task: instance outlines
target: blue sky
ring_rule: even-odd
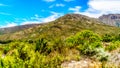
[[[86,15],[92,17],[98,17],[103,14],[114,13],[119,13],[120,11],[120,0],[0,0],[0,26],[1,28],[5,27],[9,27],[19,25],[30,24],[35,23],[39,23],[52,21],[58,18],[59,17],[69,13],[74,13]]]

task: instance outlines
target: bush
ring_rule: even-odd
[[[116,42],[111,42],[110,45],[105,48],[106,50],[111,51],[112,51],[120,47],[120,41],[114,41]]]
[[[101,61],[101,62],[108,61],[109,57],[110,57],[110,53],[106,52],[103,48],[97,48],[95,49],[97,53],[94,57]]]
[[[71,48],[71,47],[75,47],[76,48],[80,51],[80,53],[85,55],[92,56],[96,54],[95,48],[97,48],[102,47],[101,43],[101,39],[98,35],[93,33],[93,32],[86,30],[87,31],[83,31],[79,33],[78,33],[74,36],[69,37],[66,41],[68,46]]]
[[[109,34],[105,34],[102,38],[102,41],[105,42],[110,42],[114,40],[114,37],[113,36]]]
[[[36,41],[36,46],[35,51],[39,51],[40,53],[44,53],[49,54],[51,51],[51,47],[49,47],[47,40],[46,40],[43,38],[40,39]]]
[[[101,39],[98,35],[93,33],[94,32],[86,30],[81,32],[80,32],[75,35],[76,36],[72,36],[68,38],[67,37],[66,43],[67,41],[67,45],[74,46],[72,45],[76,46],[81,44],[82,45],[86,44],[87,43],[92,44],[90,43],[99,42],[101,41]]]
[[[116,35],[115,36],[115,41],[120,41],[120,34]]]

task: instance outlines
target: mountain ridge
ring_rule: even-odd
[[[17,26],[9,27],[0,28],[0,30],[1,34],[12,33],[26,29],[37,26],[38,25],[43,25],[41,24],[24,24],[26,25],[21,25]]]
[[[65,15],[59,18],[54,21],[40,25],[37,25],[37,26],[26,29],[19,31],[9,34],[0,35],[0,40],[13,39],[33,39],[41,37],[46,37],[47,39],[47,37],[52,40],[55,38],[53,37],[60,37],[62,38],[67,37],[81,31],[82,30],[91,30],[95,32],[100,34],[101,35],[108,33],[113,33],[111,34],[119,33],[120,29],[120,28],[119,28],[112,26],[107,25],[103,23],[97,19],[91,18],[90,17],[78,14],[69,14]]]
[[[108,23],[110,22],[103,21],[107,19],[106,18],[103,20],[104,17],[111,15],[117,15],[115,14],[103,15],[98,18],[99,19],[95,18],[92,18],[84,15],[78,14],[67,14],[63,16],[58,18],[59,19],[54,20],[56,21],[57,20],[61,21],[61,22],[57,22],[57,23],[61,23],[63,21],[61,20],[68,20],[75,21],[79,21],[83,19],[88,21],[89,22],[87,23],[91,23],[89,21],[91,20],[94,22],[101,24],[110,25],[108,26],[113,26],[115,25]],[[38,24],[29,24],[16,26],[10,27],[0,28],[0,34],[12,33],[24,30],[24,29],[28,29],[33,27],[46,24],[47,23],[40,23]],[[120,14],[116,14],[119,15],[120,15]]]

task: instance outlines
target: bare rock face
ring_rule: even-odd
[[[107,15],[103,15],[99,17],[99,20],[106,24],[113,26],[117,26],[120,27],[120,14],[109,14]]]

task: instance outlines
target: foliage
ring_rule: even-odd
[[[97,54],[93,57],[98,57],[96,58],[102,62],[107,61],[108,61],[110,56],[110,53],[106,52],[105,49],[101,48],[96,48],[96,50]]]
[[[106,50],[111,51],[118,49],[120,46],[120,41],[113,41],[115,42],[111,42],[110,45],[105,48]]]
[[[59,68],[61,63],[65,61],[69,61],[77,59],[80,60],[79,58],[83,58],[86,56],[88,56],[88,58],[94,57],[95,55],[95,61],[97,59],[101,61],[105,61],[107,60],[109,56],[107,51],[110,51],[108,52],[115,50],[120,47],[119,45],[120,41],[120,35],[116,35],[120,32],[120,28],[115,27],[106,25],[94,19],[88,18],[89,17],[79,15],[75,16],[74,17],[74,13],[72,17],[72,15],[67,15],[60,18],[56,20],[49,23],[41,24],[32,28],[23,30],[17,32],[17,30],[13,31],[13,33],[8,32],[8,34],[2,34],[2,36],[0,32],[0,68],[44,68]],[[103,43],[109,43],[111,44],[107,46],[103,46],[106,45]],[[84,31],[81,30],[86,30]]]
[[[102,37],[102,41],[105,42],[110,42],[114,40],[114,37],[112,35],[106,34]]]
[[[51,48],[48,44],[47,40],[46,40],[43,38],[40,39],[36,41],[36,46],[35,51],[37,51],[41,53],[44,53],[49,54],[51,52]]]
[[[81,53],[82,54],[91,56],[96,54],[96,53],[95,49],[103,46],[101,46],[101,41],[100,37],[92,32],[87,30],[88,31],[85,31],[78,33],[74,36],[69,37],[66,41],[68,44],[67,45],[71,47],[72,45],[72,47],[76,47]]]
[[[120,41],[111,40],[112,37],[107,35],[104,35],[104,37],[102,37],[99,35],[93,32],[88,30],[84,30],[71,36],[67,38],[55,37],[57,38],[51,39],[49,38],[44,35],[40,38],[32,39],[26,40],[28,39],[20,40],[12,40],[11,42],[3,44],[1,44],[0,49],[0,67],[3,68],[60,68],[62,62],[66,61],[75,60],[80,60],[81,56],[83,58],[87,56],[89,58],[94,58],[94,60],[99,60],[100,62],[104,62],[109,60],[110,54],[110,53],[106,51],[111,51],[115,50],[120,47]],[[105,44],[103,43],[108,43],[109,41],[110,45],[106,46],[104,46]],[[103,40],[104,38],[104,42]]]

